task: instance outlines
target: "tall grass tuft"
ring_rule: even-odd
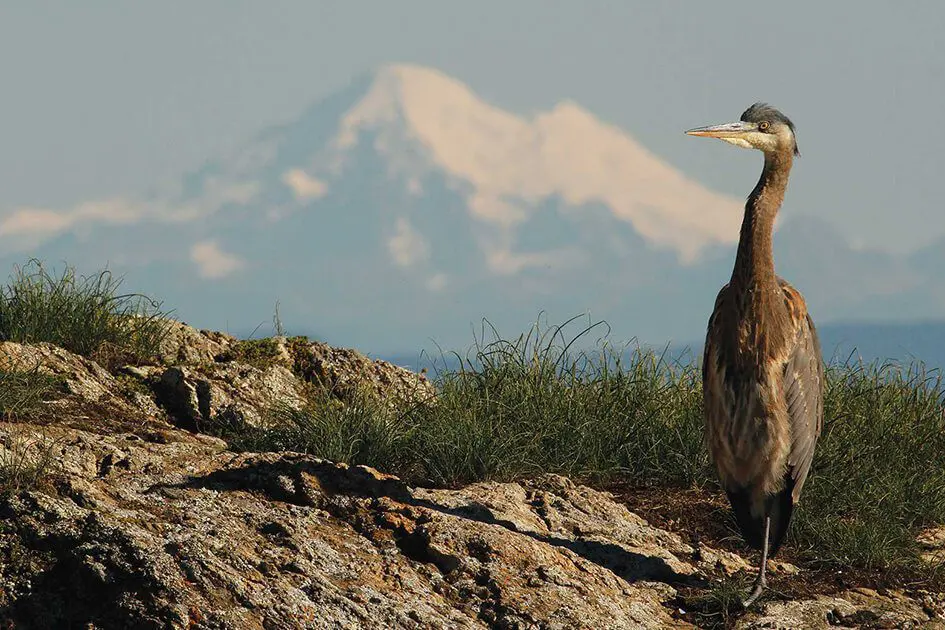
[[[211,432],[227,440],[232,448],[243,451],[291,451],[307,453],[333,461],[372,465],[399,472],[402,476],[409,477],[412,466],[410,443],[412,428],[407,424],[413,420],[379,399],[369,390],[358,390],[343,403],[327,395],[313,397],[301,410],[282,404],[277,404],[270,410],[267,424],[264,428],[248,426],[241,417],[224,413],[211,421]]]
[[[702,485],[709,481],[707,459],[701,448],[701,393],[698,369],[641,347],[614,347],[601,339],[593,351],[573,351],[576,343],[600,328],[603,324],[590,325],[568,338],[565,329],[573,320],[560,327],[535,326],[517,339],[505,340],[493,329],[490,341],[478,340],[471,354],[459,358],[459,369],[437,373],[434,380],[438,391],[435,403],[398,407],[363,394],[350,404],[339,404],[326,393],[299,412],[276,406],[271,413],[268,430],[231,432],[233,443],[240,448],[301,451],[331,459],[368,464],[397,473],[417,483],[448,486],[486,479],[507,480],[553,471],[589,481],[631,480],[648,484]]]
[[[701,451],[701,395],[697,368],[669,360],[667,356],[638,346],[616,347],[599,338],[593,350],[574,350],[582,340],[603,327],[602,323],[590,325],[570,335],[565,332],[575,319],[559,327],[536,326],[517,338],[505,340],[492,328],[493,339],[487,342],[477,341],[472,359],[464,359],[459,370],[437,375],[438,396],[436,404],[415,410],[414,452],[429,483],[447,485],[486,479],[506,480],[546,472],[555,472],[602,483],[617,478],[647,483],[705,484],[708,463]]]
[[[119,294],[121,280],[106,270],[92,276],[78,276],[74,268],[67,267],[59,274],[48,271],[38,260],[31,260],[24,266],[15,268],[9,284],[0,289],[0,340],[24,343],[49,342],[71,351],[97,360],[109,366],[143,361],[155,355],[168,329],[166,317],[159,304],[139,294]]]

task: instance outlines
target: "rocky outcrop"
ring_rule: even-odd
[[[157,358],[160,363],[172,365],[192,365],[212,362],[225,353],[233,344],[237,343],[237,339],[225,333],[205,330],[198,330],[183,323],[172,320],[167,320],[167,333],[160,346]]]
[[[0,370],[14,372],[37,372],[52,378],[59,395],[47,396],[43,415],[76,425],[95,416],[95,423],[111,425],[129,419],[138,420],[143,417],[151,420],[164,416],[149,392],[130,389],[97,363],[48,343],[28,345],[2,341],[0,345]]]
[[[179,425],[192,430],[206,429],[222,414],[237,414],[242,421],[254,426],[262,425],[265,411],[275,403],[297,409],[304,406],[303,382],[288,369],[280,365],[271,365],[262,369],[233,361],[192,366],[130,366],[123,369],[126,374],[141,379],[142,383],[152,390],[156,401]]]
[[[361,392],[394,402],[423,403],[433,401],[435,392],[426,377],[382,360],[371,359],[356,351],[302,338],[277,337],[257,340],[238,340],[223,333],[196,330],[180,323],[169,322],[170,333],[163,343],[157,365],[129,366],[122,369],[123,373],[139,380],[153,392],[155,400],[179,426],[194,430],[209,426],[217,418],[226,415],[229,420],[256,426],[263,424],[266,410],[274,404],[300,409],[305,405],[306,390],[319,391],[343,401],[350,400]]]
[[[155,444],[123,435],[104,440],[80,433],[62,444],[59,456],[70,464],[59,496],[28,491],[0,503],[5,522],[13,524],[4,550],[36,568],[7,576],[8,612],[16,620],[32,619],[39,627],[61,627],[66,620],[120,627],[346,628],[616,627],[679,627],[663,604],[675,591],[663,581],[693,573],[696,568],[646,540],[662,536],[628,514],[621,526],[638,543],[607,543],[547,525],[545,519],[559,517],[557,508],[540,517],[527,502],[576,510],[569,496],[555,494],[565,487],[584,508],[607,501],[587,490],[559,483],[473,487],[460,494],[444,491],[415,491],[370,469],[345,466],[289,454],[232,455],[208,439]],[[496,514],[475,498],[482,491],[496,503]],[[599,555],[621,564],[618,572],[601,564]]]
[[[306,342],[289,345],[294,370],[306,381],[317,384],[335,393],[341,399],[351,398],[358,390],[366,389],[373,394],[414,403],[429,403],[434,397],[433,387],[424,376],[399,367],[382,360],[371,359],[354,350],[343,348],[335,348],[321,342]]]
[[[745,630],[766,629],[789,630],[809,628],[917,628],[940,629],[945,628],[941,615],[941,600],[929,596],[915,600],[905,596],[900,592],[890,592],[883,594],[871,589],[857,588],[832,596],[822,596],[799,601],[773,602],[766,605],[760,614],[750,616],[736,626]]]
[[[386,384],[363,358],[311,348],[311,373],[298,368],[299,347],[265,355],[266,361],[240,362],[237,343],[185,330],[208,341],[204,349],[174,351],[189,361],[124,369],[114,376],[92,363],[51,346],[2,345],[7,360],[28,361],[63,380],[51,414],[0,424],[0,469],[13,460],[42,475],[42,483],[22,483],[0,497],[0,620],[15,628],[481,628],[686,628],[698,624],[720,626],[721,617],[700,617],[687,610],[683,593],[711,589],[720,580],[749,568],[744,558],[653,526],[607,494],[554,475],[513,483],[479,483],[456,489],[415,488],[371,468],[334,463],[294,453],[233,453],[222,440],[180,427],[183,416],[198,422],[224,408],[241,408],[263,416],[266,397],[303,398],[316,375],[355,386],[363,374],[372,388]],[[794,600],[771,597],[753,612],[728,619],[736,628],[941,627],[942,596],[859,589]],[[788,566],[772,566],[772,581],[787,574]]]

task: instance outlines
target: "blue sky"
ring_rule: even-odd
[[[748,152],[725,151],[681,134],[691,126],[732,119],[754,100],[769,100],[796,120],[801,157],[788,200],[791,211],[819,215],[843,228],[853,243],[901,251],[913,249],[945,235],[945,212],[938,197],[945,104],[944,4],[935,1],[900,3],[745,2],[709,3],[553,2],[546,0],[455,2],[404,0],[394,3],[348,0],[344,2],[203,0],[138,3],[92,0],[81,3],[6,0],[0,10],[0,74],[4,82],[0,113],[0,214],[21,205],[59,206],[118,193],[141,193],[232,147],[261,128],[292,117],[307,105],[344,85],[352,76],[390,60],[433,65],[460,79],[493,103],[524,113],[546,107],[563,98],[575,99],[603,119],[616,123],[690,175],[722,192],[744,196],[756,176],[757,160]]]

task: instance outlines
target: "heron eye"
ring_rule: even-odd
[[[769,128],[770,124],[770,123],[766,121],[762,121],[758,126],[759,130],[764,131],[765,131]]]

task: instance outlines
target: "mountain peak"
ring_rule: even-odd
[[[407,63],[389,63],[380,66],[373,73],[374,83],[390,87],[395,86],[405,92],[434,89],[440,91],[456,90],[462,92],[469,92],[468,87],[456,79],[433,67]]]
[[[622,130],[605,123],[573,101],[565,100],[531,118],[513,114],[481,99],[466,85],[436,69],[408,64],[388,64],[374,71],[360,97],[343,116],[334,147],[343,151],[356,146],[363,130],[375,131],[374,147],[385,157],[391,169],[419,182],[430,172],[439,172],[470,185],[469,209],[476,218],[510,230],[525,221],[545,199],[557,197],[574,206],[599,203],[609,206],[616,217],[629,222],[648,242],[676,250],[682,260],[693,261],[707,244],[735,242],[741,215],[738,202],[705,189],[653,155]]]
[[[466,85],[434,68],[410,64],[385,64],[370,74],[367,90],[348,113],[346,122],[350,125],[369,126],[396,120],[415,119],[445,110],[462,111],[479,101]]]
[[[571,99],[565,99],[560,101],[548,112],[540,114],[538,118],[560,121],[577,121],[592,122],[600,125],[600,121],[590,112]]]

